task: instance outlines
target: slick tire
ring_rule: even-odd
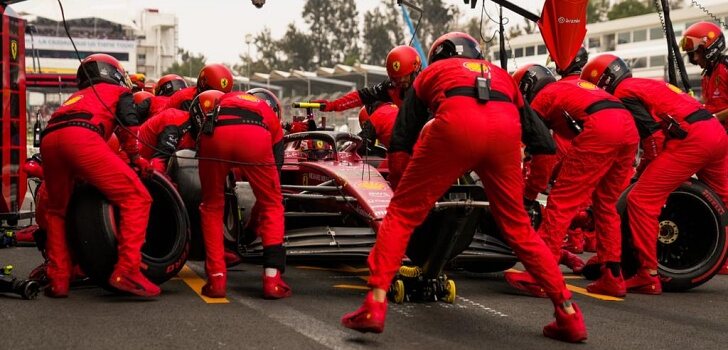
[[[201,186],[198,169],[198,159],[188,159],[197,156],[194,150],[185,149],[176,152],[177,157],[172,158],[168,169],[168,173],[173,181],[178,187],[179,193],[185,205],[189,219],[191,236],[190,241],[190,249],[189,260],[204,260],[205,256],[204,243],[202,236],[202,229],[199,208],[201,201]]]
[[[68,207],[66,224],[69,244],[76,260],[87,275],[100,285],[108,287],[107,281],[111,274],[118,258],[117,249],[117,239],[119,211],[95,188],[87,184],[76,186]],[[172,184],[164,176],[155,173],[151,178],[142,180],[153,199],[145,243],[142,249],[142,271],[146,277],[156,284],[160,284],[177,275],[184,265],[187,259],[190,238],[189,221],[184,203]]]
[[[660,229],[657,246],[658,270],[663,279],[662,286],[664,291],[685,291],[696,287],[706,282],[716,275],[725,262],[728,255],[728,248],[725,234],[728,223],[728,210],[718,195],[699,180],[691,178],[679,186],[669,197],[659,217]],[[635,274],[638,266],[632,242],[632,236],[626,211],[627,196],[635,185],[631,185],[622,195],[617,206],[622,219],[622,265],[625,278]]]

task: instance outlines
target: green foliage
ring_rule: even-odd
[[[403,25],[398,7],[388,4],[372,9],[364,14],[364,29],[363,33],[364,51],[364,55],[362,61],[372,64],[379,65],[384,65],[388,53],[394,46],[406,44]]]
[[[358,22],[358,13],[355,2],[351,1],[307,0],[303,10],[303,18],[308,25],[311,33],[311,44],[314,48],[317,66],[329,66],[349,60],[356,60],[360,53],[358,42],[359,35]]]
[[[607,19],[612,20],[641,15],[650,13],[655,11],[652,3],[644,0],[622,0],[616,4],[611,7],[607,14]]]
[[[594,23],[603,21],[607,20],[607,14],[610,8],[610,0],[589,0],[587,7],[587,23]]]
[[[163,74],[176,74],[181,76],[196,77],[206,62],[206,57],[202,54],[195,54],[181,48],[177,51],[180,59],[167,69]]]

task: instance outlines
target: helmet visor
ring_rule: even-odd
[[[686,52],[692,52],[696,51],[699,47],[705,44],[705,40],[702,38],[698,38],[690,36],[684,36],[681,40],[680,45],[681,49]]]

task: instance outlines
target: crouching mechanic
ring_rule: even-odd
[[[109,280],[111,286],[125,292],[148,297],[159,295],[161,290],[140,273],[141,249],[144,242],[152,198],[136,173],[109,148],[106,142],[114,131],[132,163],[144,173],[153,171],[148,162],[139,155],[135,135],[138,123],[137,112],[134,107],[129,82],[124,70],[115,58],[104,54],[93,54],[83,60],[77,72],[77,80],[80,90],[72,95],[52,116],[42,136],[41,151],[48,195],[48,234],[47,251],[49,260],[48,273],[50,284],[45,293],[52,297],[67,297],[72,267],[66,239],[65,217],[68,203],[74,187],[74,180],[78,178],[86,181],[102,192],[120,211],[120,228],[118,236],[118,260]]]
[[[619,100],[589,82],[577,79],[557,81],[548,68],[540,65],[527,65],[517,69],[513,76],[525,99],[530,102],[533,109],[557,135],[571,140],[571,146],[564,154],[556,180],[550,192],[539,234],[550,248],[556,260],[563,260],[563,243],[568,227],[582,205],[591,195],[598,240],[598,257],[604,265],[600,279],[586,287],[588,292],[623,297],[626,293],[620,265],[621,251],[621,238],[620,219],[616,209],[617,201],[632,173],[631,169],[640,138],[630,113]],[[537,286],[536,282],[526,274],[506,273],[506,279],[515,287],[531,292],[528,284]]]
[[[195,148],[195,138],[199,131],[194,127],[196,126],[191,120],[188,112],[174,108],[169,108],[147,120],[139,129],[138,135],[140,146],[140,153],[145,159],[149,159],[153,168],[162,174],[166,173],[169,158],[179,149],[190,149]]]
[[[275,163],[282,163],[282,140],[283,134],[279,118],[280,104],[274,94],[264,89],[253,89],[251,93],[235,92],[225,94],[215,91],[203,92],[195,98],[190,109],[191,118],[200,130],[198,141],[199,172],[202,188],[202,201],[200,208],[206,254],[206,269],[208,280],[202,290],[203,295],[214,298],[223,298],[226,294],[226,268],[224,258],[223,218],[224,202],[224,184],[230,171],[237,168],[249,181],[255,196],[258,216],[257,228],[263,242],[263,297],[271,300],[291,296],[291,289],[283,280],[281,276],[285,269],[285,249],[282,244],[284,235],[283,208],[279,174]]]
[[[378,140],[384,147],[389,148],[395,121],[398,113],[399,109],[394,103],[381,103],[375,102],[374,104],[363,107],[359,113],[359,123],[362,130],[358,135],[369,145],[374,145]]]
[[[562,275],[550,251],[534,231],[523,207],[523,180],[521,174],[521,126],[519,120],[519,109],[526,108],[517,87],[507,72],[484,60],[477,41],[466,33],[453,32],[443,35],[434,42],[428,56],[430,66],[417,77],[397,118],[390,152],[414,152],[395,192],[377,235],[377,241],[368,258],[371,275],[368,284],[372,288],[359,310],[343,316],[343,326],[363,332],[383,332],[387,306],[386,293],[400,265],[413,230],[424,221],[435,201],[443,195],[459,176],[472,169],[481,177],[496,221],[519,259],[543,286],[554,305],[556,320],[543,328],[544,336],[564,341],[579,342],[588,338],[582,315],[566,287]],[[435,115],[426,133],[418,139],[418,134],[428,118],[428,107]]]
[[[641,137],[651,140],[656,156],[646,167],[628,195],[626,208],[638,263],[640,267],[636,275],[625,281],[628,292],[648,294],[662,294],[661,281],[658,276],[657,247],[659,228],[658,219],[662,208],[671,192],[695,173],[728,204],[728,179],[726,175],[726,153],[728,149],[728,137],[717,119],[693,98],[676,87],[663,81],[632,77],[631,70],[621,58],[610,54],[603,54],[589,61],[582,72],[582,78],[595,84],[620,99],[632,114]]]
[[[421,60],[416,50],[409,46],[402,45],[394,48],[389,52],[386,58],[386,66],[388,79],[380,83],[373,86],[365,87],[359,90],[351,92],[333,101],[321,100],[314,101],[325,104],[323,111],[342,111],[366,105],[370,105],[377,101],[382,102],[391,102],[398,106],[401,105],[405,93],[409,88],[417,75],[421,69]]]

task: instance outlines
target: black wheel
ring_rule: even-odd
[[[657,253],[659,273],[664,277],[663,286],[664,291],[682,291],[694,288],[708,281],[718,272],[725,262],[728,249],[726,245],[726,227],[728,223],[728,211],[718,195],[697,179],[689,179],[670,195],[659,217],[660,229],[657,245]],[[626,198],[633,186],[630,186],[623,194],[618,204],[618,209],[622,218],[623,245],[622,262],[625,278],[635,274],[638,264],[633,251],[631,232],[626,212]]]
[[[235,181],[234,176],[230,175],[226,184],[225,193],[224,224],[224,233],[225,243],[228,248],[236,252],[237,240],[240,233],[241,223],[241,219],[239,214],[238,201],[235,190]]]
[[[198,170],[198,159],[189,159],[197,156],[195,151],[186,149],[178,151],[175,154],[184,158],[173,157],[168,168],[168,173],[174,183],[177,184],[178,190],[186,208],[189,219],[191,236],[189,258],[191,260],[204,260],[205,256],[204,246],[199,208],[201,201],[201,185]]]
[[[76,187],[68,208],[66,225],[69,243],[76,260],[87,275],[100,285],[105,286],[118,258],[116,234],[118,227],[118,211],[95,187],[85,184]],[[154,283],[160,284],[175,276],[183,266],[186,261],[189,248],[189,224],[184,203],[170,182],[164,177],[155,173],[152,178],[142,180],[153,199],[145,243],[142,249],[142,272]]]

